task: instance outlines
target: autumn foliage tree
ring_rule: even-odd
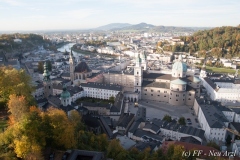
[[[30,104],[34,104],[34,102],[33,98],[31,94],[34,89],[30,84],[31,84],[31,80],[30,76],[28,76],[24,70],[17,70],[13,68],[9,67],[0,67],[0,99],[7,103],[9,99],[9,96],[14,94],[17,96],[24,96],[26,100],[26,102]]]

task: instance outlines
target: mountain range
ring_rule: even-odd
[[[168,32],[172,31],[179,32],[194,32],[200,30],[210,29],[210,27],[184,27],[166,26],[156,26],[151,24],[143,23],[136,24],[122,23],[112,23],[110,24],[109,24],[95,28],[92,30],[105,31],[120,31],[124,32],[129,31],[151,32]]]

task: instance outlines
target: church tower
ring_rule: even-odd
[[[74,58],[72,53],[72,49],[71,49],[69,61],[70,75],[71,81],[74,82],[74,67],[75,69]]]
[[[141,59],[139,53],[138,56],[136,59],[136,64],[134,68],[134,92],[137,92],[139,95],[139,99],[141,99],[141,89],[143,77],[143,71],[141,65]]]
[[[44,94],[45,98],[48,98],[51,94],[52,96],[52,83],[50,77],[50,75],[47,64],[45,61],[44,66],[43,81],[44,90]]]
[[[141,65],[143,68],[143,70],[147,70],[147,59],[145,51],[142,52],[144,53],[141,53],[140,57],[142,61],[141,60]]]

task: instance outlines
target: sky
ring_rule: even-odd
[[[240,24],[240,0],[0,0],[0,31],[16,31],[47,30],[61,30],[84,29],[89,29],[94,28],[111,23],[124,23],[137,24],[143,22],[155,25],[174,26],[197,27],[209,27],[232,26],[236,26]]]

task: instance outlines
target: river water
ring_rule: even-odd
[[[63,46],[57,49],[57,50],[61,52],[66,52],[64,51],[70,52],[71,51],[71,47],[77,43],[69,43],[67,44],[66,44]],[[76,57],[82,55],[84,56],[85,55],[80,53],[73,51],[72,52],[75,58]]]

